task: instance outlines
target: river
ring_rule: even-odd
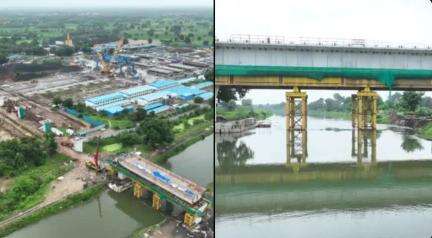
[[[216,233],[218,237],[327,237],[331,238],[342,237],[432,237],[432,142],[420,138],[405,130],[387,125],[379,125],[376,133],[362,133],[352,129],[350,121],[331,119],[308,118],[308,131],[302,135],[306,139],[300,144],[298,138],[295,143],[288,144],[284,117],[274,116],[270,118],[272,128],[258,128],[240,136],[216,135]],[[295,147],[295,152],[290,151]]]
[[[56,238],[60,237],[65,238],[87,237],[96,238],[125,238],[130,236],[135,230],[153,225],[163,220],[164,216],[160,213],[155,211],[144,202],[134,198],[132,192],[116,193],[109,190],[106,190],[97,197],[86,203],[60,213],[49,217],[15,232],[8,236],[10,238],[27,238],[31,237]],[[191,146],[181,153],[171,158],[166,166],[179,175],[186,177],[206,186],[213,181],[213,134]]]

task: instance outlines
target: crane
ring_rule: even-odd
[[[102,171],[101,170],[99,163],[99,153],[100,141],[100,137],[99,139],[98,137],[97,142],[96,152],[93,158],[93,161],[86,161],[85,166],[90,169],[95,170],[98,172]]]

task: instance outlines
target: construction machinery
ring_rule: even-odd
[[[97,143],[96,152],[93,158],[93,161],[89,161],[89,160],[85,162],[86,167],[92,170],[99,172],[102,170],[99,164],[99,155],[100,139],[98,139]]]

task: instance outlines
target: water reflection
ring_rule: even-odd
[[[357,165],[363,165],[365,159],[369,158],[369,150],[370,152],[370,159],[371,165],[376,164],[377,158],[377,139],[380,135],[380,131],[374,130],[368,130],[352,129],[352,144],[351,142],[352,149],[351,156],[357,160]]]
[[[403,140],[401,146],[404,150],[405,151],[409,153],[412,152],[419,150],[419,151],[423,150],[423,147],[419,140],[414,137],[410,135],[404,134],[402,138]]]
[[[308,155],[307,144],[307,130],[286,130],[287,140],[286,138],[287,144],[286,155],[287,157],[286,162],[286,166],[290,168],[295,172],[300,171],[300,167],[306,164],[306,159]]]
[[[222,141],[217,144],[217,158],[220,168],[224,170],[227,170],[233,167],[237,167],[244,166],[246,162],[254,157],[254,152],[243,142],[237,143],[237,138],[233,137],[224,137]]]

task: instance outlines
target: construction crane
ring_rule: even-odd
[[[99,154],[100,140],[98,137],[97,142],[96,152],[93,158],[93,161],[86,161],[85,164],[87,168],[94,170],[100,173],[101,169],[99,165]]]

